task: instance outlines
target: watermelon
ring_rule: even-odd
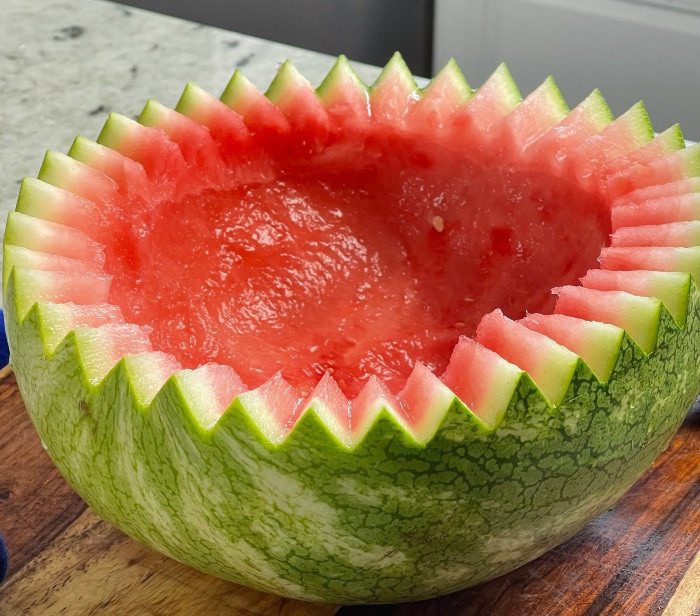
[[[447,593],[502,575],[559,544],[615,502],[666,447],[700,388],[700,160],[697,147],[683,147],[677,126],[656,137],[641,103],[615,120],[598,90],[570,111],[551,77],[523,100],[504,64],[475,92],[452,61],[421,91],[398,54],[371,87],[365,86],[342,56],[317,90],[287,61],[265,95],[237,71],[220,100],[189,83],[174,110],[150,100],[137,121],[111,113],[96,141],[78,137],[67,155],[49,151],[37,178],[25,178],[5,233],[3,287],[12,366],[31,418],[49,454],[66,479],[99,515],[146,545],[213,575],[284,596],[343,603],[406,601]]]

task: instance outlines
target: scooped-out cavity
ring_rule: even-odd
[[[356,396],[371,373],[379,376],[396,393],[419,360],[440,375],[460,335],[472,335],[481,317],[497,307],[512,319],[553,309],[552,287],[573,283],[593,266],[610,233],[609,214],[598,196],[584,192],[573,180],[523,168],[509,156],[483,150],[456,152],[438,144],[378,132],[370,138],[348,137],[303,158],[268,143],[264,173],[205,187],[197,183],[145,208],[126,207],[107,234],[107,270],[113,277],[110,301],[120,306],[127,321],[151,326],[153,347],[173,354],[186,368],[212,361],[233,366],[248,387],[257,387],[279,371],[302,392],[309,392],[325,372],[331,372],[345,394]]]

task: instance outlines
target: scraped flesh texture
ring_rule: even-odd
[[[105,268],[113,277],[109,300],[120,307],[127,321],[152,327],[152,348],[172,353],[186,369],[213,361],[232,366],[249,388],[257,387],[278,371],[303,394],[310,392],[325,372],[331,372],[345,394],[354,397],[372,373],[380,377],[394,393],[400,390],[418,360],[440,375],[460,335],[472,335],[481,317],[497,307],[512,319],[554,308],[550,288],[574,282],[595,264],[610,232],[609,210],[598,196],[583,192],[573,181],[531,171],[518,171],[518,161],[489,150],[456,152],[379,128],[371,135],[340,140],[304,158],[280,141],[279,151],[267,151],[275,169],[255,184],[194,185],[177,198],[148,203],[122,203],[100,239],[107,243]]]

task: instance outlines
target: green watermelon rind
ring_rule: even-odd
[[[687,177],[693,177],[700,176],[700,143],[696,143],[678,151],[679,156],[683,156],[684,166],[684,175]]]
[[[548,76],[540,87],[546,90],[551,106],[552,110],[560,115],[563,119],[569,111],[569,107],[554,77],[550,75]]]
[[[508,391],[493,392],[493,398],[510,399],[503,409],[490,408],[486,424],[443,385],[435,389],[427,405],[431,419],[425,426],[409,428],[387,403],[352,443],[339,437],[326,412],[312,402],[288,435],[276,441],[264,425],[266,410],[254,391],[237,396],[220,418],[201,400],[208,383],[199,371],[175,371],[162,386],[149,375],[157,373],[158,353],[125,356],[104,375],[91,363],[101,351],[87,330],[73,329],[63,337],[53,303],[34,302],[26,282],[18,293],[21,268],[9,267],[4,298],[13,367],[31,417],[50,456],[72,486],[99,515],[155,549],[212,574],[259,589],[295,598],[342,603],[418,600],[460,589],[508,572],[557,545],[615,502],[667,445],[700,388],[700,291],[690,276],[678,300],[687,306],[684,323],[677,323],[660,303],[657,322],[646,323],[656,348],[645,354],[625,332],[609,380],[601,382],[580,358],[562,399],[549,402],[527,373],[510,370],[498,374]],[[38,177],[70,190],[70,159],[50,152]],[[490,78],[506,109],[515,107],[522,98],[504,64]],[[260,93],[237,71],[221,100],[235,109],[237,96],[257,97]],[[625,119],[643,142],[651,140],[649,118],[640,104]],[[114,115],[99,140],[116,146],[123,138],[126,124]],[[384,68],[397,73],[408,91],[418,90],[400,56]],[[83,139],[71,148],[71,155],[86,160],[100,147]],[[592,116],[607,124],[609,111],[602,98],[592,100]],[[198,101],[193,85],[177,107],[184,112]],[[277,88],[285,88],[297,74],[288,66],[278,77]],[[695,169],[695,150],[681,154],[687,172]],[[381,78],[367,90],[370,96],[381,87]]]
[[[451,84],[461,103],[466,103],[473,94],[473,92],[466,78],[458,64],[454,58],[450,58],[445,65],[425,87],[420,89],[421,99],[426,96],[430,96],[432,88],[442,79],[447,79]]]
[[[325,101],[332,92],[343,84],[347,84],[348,78],[350,82],[362,95],[366,95],[368,90],[367,87],[351,65],[346,56],[340,55],[322,81],[316,89],[316,93],[320,100]]]
[[[6,290],[6,317],[14,369],[30,415],[50,455],[67,480],[98,514],[148,545],[200,569],[255,588],[294,597],[345,603],[420,599],[478,583],[527,562],[568,537],[618,499],[667,444],[697,394],[700,365],[700,293],[693,282],[685,324],[680,328],[664,309],[655,351],[646,356],[626,335],[612,377],[600,384],[581,360],[563,402],[554,409],[524,373],[498,427],[489,430],[455,397],[432,440],[420,446],[384,411],[355,449],[346,451],[312,411],[305,414],[282,445],[270,446],[237,398],[214,427],[207,431],[193,415],[187,393],[173,375],[147,406],[133,385],[141,377],[129,368],[129,358],[122,359],[97,386],[89,384],[82,361],[79,335],[72,331],[52,354],[44,346],[47,304],[34,304],[24,319],[19,318],[14,270]]]
[[[630,125],[636,139],[638,147],[652,140],[655,134],[654,129],[643,101],[638,101],[624,113],[615,120],[615,122],[623,122]]]
[[[265,97],[274,103],[289,90],[293,83],[302,84],[311,90],[312,86],[298,71],[290,60],[285,60],[280,67],[265,93]]]
[[[239,69],[235,70],[224,91],[221,96],[221,100],[230,106],[232,106],[233,101],[242,96],[247,92],[249,88],[253,87],[243,72]]]
[[[497,67],[487,80],[484,85],[491,84],[497,87],[502,97],[502,102],[508,109],[515,109],[518,104],[523,100],[522,95],[505,62],[503,62]]]
[[[686,148],[686,143],[680,124],[676,123],[671,126],[663,132],[658,135],[658,138],[662,138],[664,142],[665,150],[668,153]]]
[[[587,105],[591,112],[591,117],[595,119],[595,123],[600,131],[607,125],[614,121],[614,116],[607,102],[598,88],[595,88],[586,99]]]
[[[417,91],[418,87],[412,73],[401,56],[398,52],[393,55],[389,61],[383,68],[380,74],[375,81],[369,88],[370,97],[374,94],[382,89],[387,79],[394,77],[403,87],[408,92]]]

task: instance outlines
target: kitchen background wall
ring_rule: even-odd
[[[550,74],[554,75],[571,108],[596,87],[600,89],[617,116],[642,98],[658,133],[674,122],[680,122],[687,139],[700,140],[700,0],[436,0],[435,11],[434,67],[439,67],[453,55],[473,85],[481,84],[501,60],[506,61],[523,94],[532,91]]]
[[[384,65],[396,50],[400,50],[415,75],[428,76],[431,72],[432,48],[433,0],[228,0],[224,3],[220,0],[119,0],[124,3],[206,24],[334,55],[345,54],[352,60],[377,65]]]
[[[524,96],[537,87],[548,75],[553,74],[571,108],[597,87],[601,89],[616,116],[642,98],[658,133],[676,121],[680,122],[688,139],[700,140],[700,0],[227,0],[120,0],[129,4],[248,34],[336,55],[344,52],[350,59],[382,66],[396,49],[400,50],[415,75],[428,76],[439,69],[451,56],[456,58],[473,87],[482,83],[502,60],[507,62]]]

